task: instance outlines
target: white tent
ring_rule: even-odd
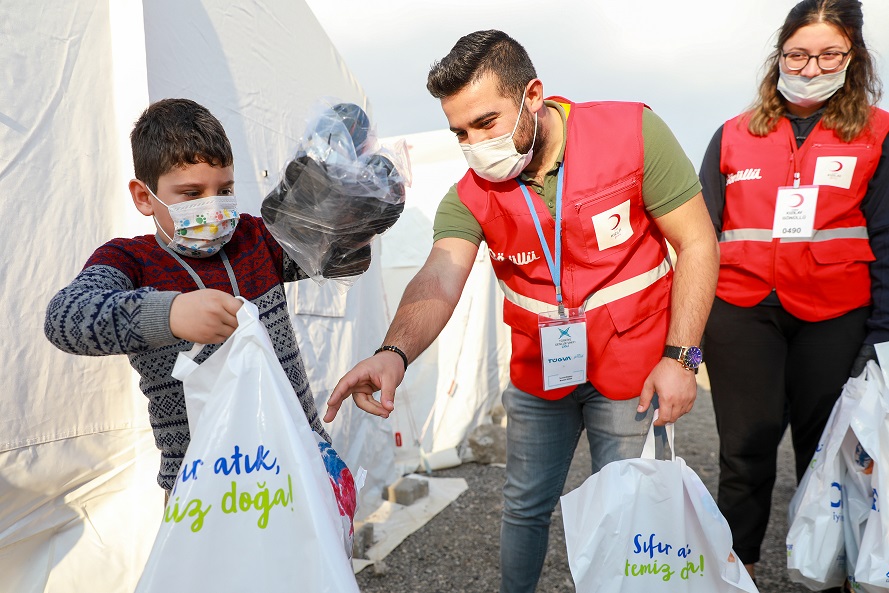
[[[0,217],[8,223],[0,238],[0,329],[4,336],[0,367],[4,379],[0,392],[0,593],[133,590],[162,514],[162,493],[154,481],[159,458],[146,418],[146,401],[124,356],[93,358],[67,355],[53,348],[43,336],[43,313],[51,296],[74,277],[94,248],[110,238],[152,232],[151,222],[135,212],[125,186],[133,174],[128,138],[132,123],[151,100],[182,95],[205,105],[224,123],[235,152],[236,187],[242,209],[257,214],[261,198],[274,186],[298,139],[314,101],[323,96],[365,104],[364,95],[306,5],[302,1],[122,0],[74,0],[48,9],[27,0],[6,0],[0,26],[0,60],[3,82],[0,106]],[[481,417],[504,379],[490,358],[481,359],[478,330],[490,337],[490,313],[479,304],[492,303],[490,278],[481,278],[455,317],[472,339],[471,348],[434,349],[413,367],[404,391],[410,393],[412,414],[424,423],[434,408],[434,424],[423,440],[425,452],[453,448]],[[288,290],[294,321],[316,398],[321,409],[338,377],[380,344],[388,324],[379,242],[372,267],[345,295],[306,280]],[[371,472],[359,512],[369,513],[380,497],[380,489],[396,477],[394,425],[346,406],[331,429],[335,445],[351,467],[363,466]],[[389,261],[386,268],[406,275],[420,260]],[[455,324],[441,339],[461,344],[464,332]],[[440,429],[456,410],[461,408],[458,430]],[[423,184],[422,165],[415,170],[413,196]],[[448,407],[435,393],[459,394]],[[431,208],[425,201],[421,212],[429,218]],[[479,368],[471,369],[471,358],[479,356]],[[404,279],[385,280],[390,289]],[[456,391],[442,388],[455,380]],[[486,384],[474,393],[476,379]]]
[[[510,348],[508,328],[502,323],[502,296],[489,261],[489,253],[483,242],[461,298],[452,317],[438,338],[409,368],[396,399],[396,409],[392,416],[396,433],[400,436],[396,459],[399,467],[409,471],[418,467],[427,470],[460,464],[460,447],[471,430],[481,424],[490,423],[489,413],[507,384]],[[426,260],[433,243],[432,223],[438,204],[447,191],[467,170],[466,161],[452,132],[442,130],[406,136],[415,183],[408,190],[405,210],[397,223],[382,238],[382,262],[387,303],[393,313],[407,284]]]

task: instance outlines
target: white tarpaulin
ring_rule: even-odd
[[[125,356],[97,357],[73,356],[54,349],[42,334],[45,308],[53,294],[72,280],[95,248],[113,237],[152,233],[153,224],[135,210],[125,184],[133,175],[128,135],[135,120],[149,102],[167,97],[188,97],[208,107],[224,124],[234,148],[237,195],[242,210],[257,214],[262,197],[275,185],[297,142],[316,99],[331,97],[367,106],[363,93],[304,2],[289,0],[76,0],[47,7],[27,0],[4,0],[0,28],[0,214],[7,228],[0,236],[0,329],[2,333],[0,405],[0,593],[132,591],[161,520],[163,496],[155,481],[159,459],[148,424],[145,400]],[[336,448],[351,467],[370,471],[357,516],[370,514],[380,502],[380,489],[397,478],[394,431],[403,433],[402,443],[415,455],[414,440],[428,453],[453,451],[473,426],[483,421],[505,380],[506,353],[498,309],[500,300],[483,248],[454,318],[434,346],[412,366],[398,400],[403,404],[394,420],[385,421],[344,405],[331,430]],[[431,245],[431,220],[437,201],[465,169],[465,162],[421,148],[444,145],[416,138],[414,180],[403,220],[374,246],[374,263],[346,295],[307,280],[288,287],[293,320],[320,411],[339,377],[380,345],[405,283],[421,265]]]
[[[53,348],[43,336],[43,316],[50,297],[74,277],[95,247],[111,238],[153,232],[151,222],[137,213],[125,187],[133,172],[128,137],[133,122],[150,101],[166,97],[189,97],[208,107],[224,124],[234,148],[236,185],[242,210],[258,214],[261,198],[272,188],[296,145],[312,105],[324,95],[365,105],[365,98],[305,3],[286,0],[239,2],[174,0],[77,0],[48,7],[24,0],[5,0],[0,25],[0,66],[3,99],[0,103],[0,214],[8,225],[0,240],[3,255],[0,288],[0,329],[3,333],[0,411],[0,589],[4,592],[132,591],[161,518],[163,497],[155,482],[159,459],[148,425],[145,401],[124,356],[95,358],[67,355]],[[369,272],[354,285],[333,317],[295,314],[300,341],[320,408],[336,380],[380,341],[386,324],[379,256]],[[395,478],[390,424],[350,410],[330,429],[346,463],[371,470],[365,513],[379,504],[379,490]],[[308,280],[298,298],[291,288],[291,305],[328,298]]]
[[[483,242],[454,314],[438,338],[409,368],[396,399],[393,428],[401,436],[397,459],[399,466],[406,471],[417,469],[435,469],[459,464],[458,448],[472,429],[481,424],[490,423],[489,413],[507,384],[510,347],[508,328],[502,322],[502,295],[490,264],[487,245]],[[432,224],[438,204],[450,187],[460,179],[467,169],[466,161],[453,133],[449,129],[406,136],[415,183],[407,191],[406,208],[398,222],[382,237],[382,261],[387,304],[393,314],[406,285],[424,263],[433,243]]]

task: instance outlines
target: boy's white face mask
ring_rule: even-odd
[[[212,196],[171,205],[166,205],[146,184],[146,187],[153,197],[167,208],[174,226],[174,237],[168,236],[159,223],[156,225],[169,241],[168,247],[182,255],[198,258],[208,257],[217,253],[231,239],[239,218],[235,196]]]
[[[779,70],[779,79],[776,87],[789,103],[803,107],[811,107],[825,102],[845,84],[847,66],[851,60],[850,58],[842,70],[828,73],[809,78],[796,74],[785,73],[783,70]]]
[[[523,92],[516,123],[512,132],[499,137],[486,140],[473,144],[459,144],[462,150],[469,166],[483,179],[493,182],[505,181],[517,177],[533,158],[533,144],[536,139],[537,125],[537,113],[534,114],[534,136],[529,151],[523,155],[518,152],[514,142],[514,135],[518,127],[524,105],[525,92]]]

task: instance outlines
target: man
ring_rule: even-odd
[[[660,425],[675,421],[691,409],[696,393],[695,371],[701,359],[698,345],[714,294],[718,264],[717,244],[694,169],[663,122],[640,103],[573,104],[564,99],[544,100],[543,87],[524,48],[501,31],[480,31],[461,38],[447,56],[431,67],[426,88],[438,99],[471,169],[444,198],[435,217],[435,243],[425,264],[406,289],[382,348],[342,377],[330,397],[325,421],[331,421],[345,398],[351,394],[361,409],[386,418],[393,409],[395,392],[409,364],[437,337],[455,308],[482,240],[490,250],[492,265],[505,294],[504,320],[512,329],[511,383],[503,395],[507,416],[507,466],[501,534],[501,592],[534,591],[546,552],[551,514],[559,498],[581,431],[586,428],[595,472],[611,461],[638,456],[653,416],[655,391]],[[675,271],[671,266],[665,238],[677,252]]]

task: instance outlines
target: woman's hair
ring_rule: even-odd
[[[785,43],[801,28],[811,24],[824,23],[834,26],[850,41],[852,52],[847,63],[845,83],[828,101],[821,122],[825,128],[834,130],[842,140],[848,142],[858,136],[867,125],[870,119],[871,107],[879,101],[881,94],[881,85],[870,53],[863,38],[863,18],[860,0],[802,0],[791,10],[779,32],[776,47],[765,63],[763,79],[760,84],[758,96],[750,112],[748,128],[751,133],[758,136],[764,136],[773,131],[786,111],[785,101],[777,89],[779,74],[779,62]]]

